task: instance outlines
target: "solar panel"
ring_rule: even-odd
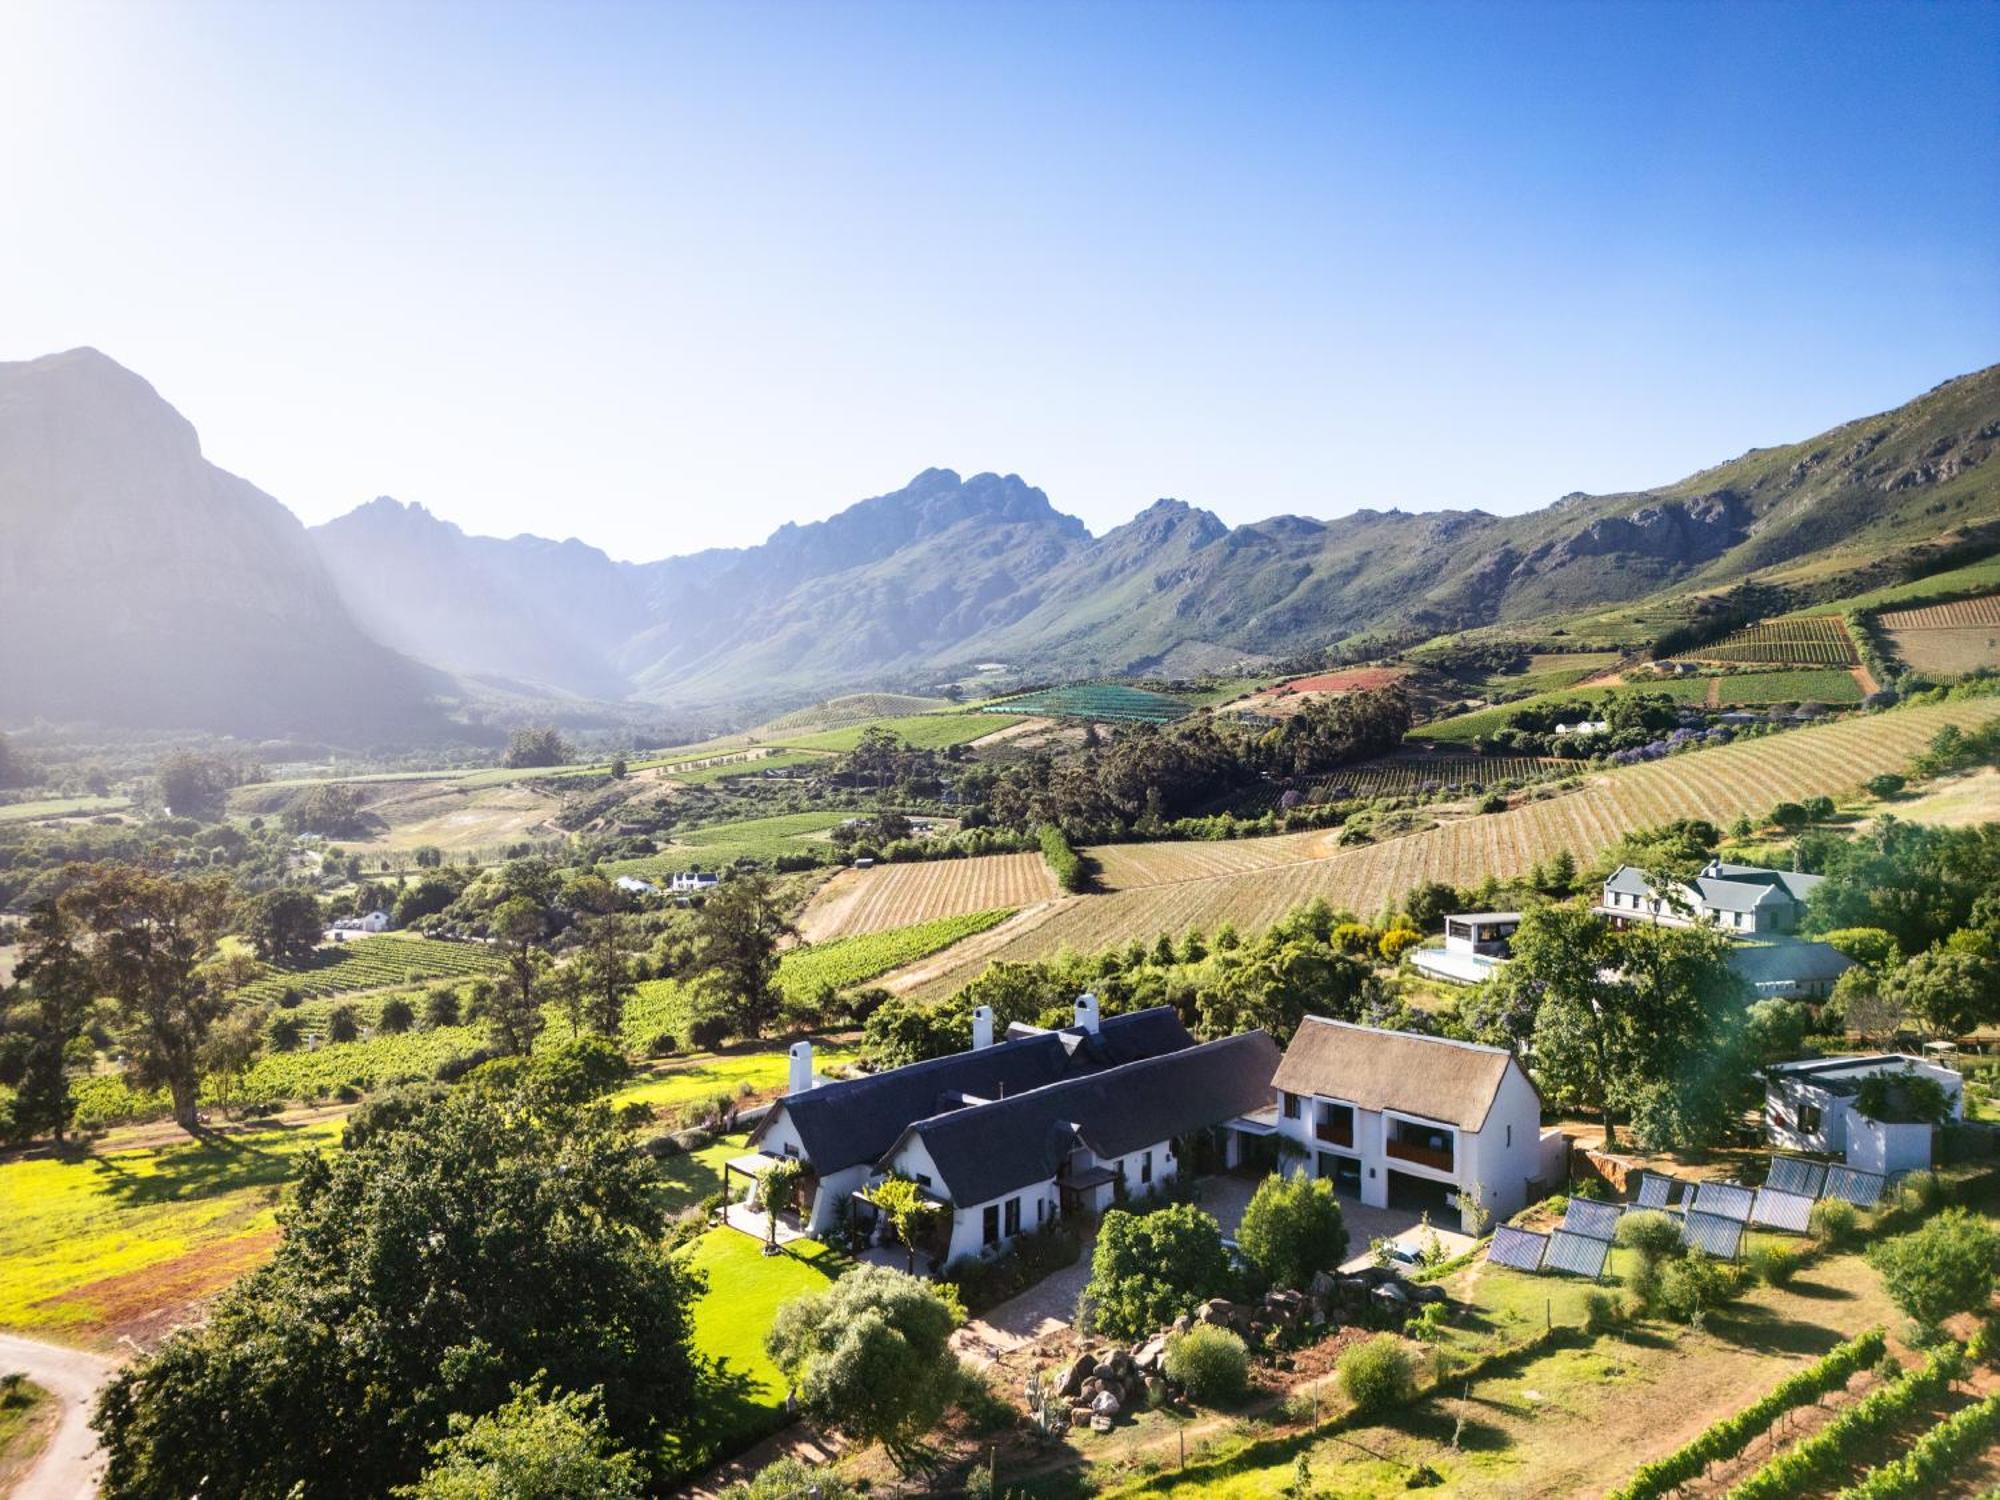
[[[1826,1173],[1825,1165],[1801,1158],[1774,1155],[1765,1186],[1780,1192],[1815,1198],[1820,1194]]]
[[[1882,1175],[1841,1165],[1833,1165],[1828,1171],[1823,1193],[1824,1197],[1840,1199],[1859,1207],[1874,1207],[1881,1198],[1885,1184]]]
[[[1642,1174],[1636,1206],[1641,1209],[1662,1210],[1668,1208],[1677,1180],[1672,1177],[1648,1172]]]
[[[1814,1198],[1802,1194],[1777,1191],[1767,1186],[1757,1191],[1753,1213],[1754,1222],[1768,1228],[1802,1234],[1806,1232]]]
[[[1690,1212],[1709,1214],[1744,1222],[1748,1220],[1754,1207],[1755,1195],[1752,1190],[1739,1184],[1703,1181],[1697,1185],[1694,1198],[1688,1206]]]
[[[1574,1198],[1569,1201],[1561,1229],[1569,1233],[1607,1241],[1615,1239],[1617,1224],[1622,1212],[1618,1205]]]
[[[1607,1240],[1557,1229],[1551,1237],[1544,1263],[1544,1269],[1594,1278],[1601,1274],[1611,1245]]]
[[[1687,1213],[1682,1228],[1683,1243],[1721,1259],[1735,1259],[1739,1247],[1743,1229],[1742,1223],[1734,1219],[1691,1210]]]
[[[1549,1236],[1506,1226],[1501,1226],[1495,1229],[1488,1256],[1489,1262],[1529,1272],[1536,1272],[1541,1269]]]

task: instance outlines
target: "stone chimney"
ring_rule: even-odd
[[[810,1091],[814,1086],[813,1049],[810,1040],[802,1040],[792,1044],[789,1050],[789,1078],[788,1093],[796,1095]]]
[[[1075,1002],[1075,1027],[1095,1035],[1099,1030],[1099,1001],[1093,993],[1083,993]]]
[[[994,1013],[991,1007],[983,1005],[976,1008],[972,1016],[972,1048],[978,1050],[990,1047],[994,1042]]]

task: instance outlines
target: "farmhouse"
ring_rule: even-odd
[[[909,1125],[975,1101],[1000,1100],[1056,1083],[1193,1047],[1193,1039],[1169,1006],[1100,1019],[1097,997],[1087,994],[1076,1000],[1074,1024],[1057,1032],[1018,1025],[996,1042],[990,1006],[975,1011],[972,1050],[848,1080],[820,1081],[813,1074],[810,1042],[792,1045],[789,1089],[752,1132],[749,1143],[758,1154],[805,1162],[807,1176],[801,1188],[802,1216],[807,1233],[824,1234],[832,1228],[841,1205],[868,1182]]]
[[[1772,1143],[1794,1150],[1839,1155],[1856,1168],[1885,1174],[1930,1166],[1932,1127],[1929,1123],[1874,1119],[1860,1109],[1862,1087],[1869,1079],[1927,1079],[1944,1091],[1952,1119],[1963,1119],[1963,1079],[1955,1070],[1905,1054],[1875,1055],[1806,1060],[1773,1065],[1766,1069],[1766,1130]]]
[[[696,893],[712,889],[720,883],[720,875],[714,872],[694,871],[674,872],[669,881],[669,891],[678,894]]]
[[[618,890],[631,894],[643,895],[655,893],[656,887],[649,882],[632,875],[619,875],[614,883]]]
[[[1669,893],[1658,892],[1642,870],[1623,865],[1605,881],[1598,912],[1620,926],[1640,921],[1676,926],[1713,925],[1733,934],[1764,935],[1796,931],[1811,893],[1825,877],[1711,860],[1692,881],[1677,883]]]
[[[340,919],[333,922],[330,929],[335,935],[337,940],[344,940],[348,936],[358,933],[368,935],[383,933],[389,929],[391,920],[388,911],[377,909],[354,917]]]
[[[1458,1207],[1502,1218],[1516,1212],[1561,1175],[1565,1137],[1540,1130],[1541,1098],[1511,1051],[1308,1016],[1288,1047],[1275,1076],[1279,1135],[1298,1170],[1333,1180],[1336,1189],[1372,1206],[1436,1212]]]
[[[1427,946],[1413,950],[1408,956],[1412,966],[1431,977],[1462,984],[1476,984],[1490,977],[1509,955],[1511,939],[1520,924],[1521,912],[1456,913],[1446,917],[1443,947]]]
[[[879,1174],[910,1178],[939,1204],[933,1256],[942,1267],[967,1256],[997,1252],[1016,1236],[1076,1212],[1097,1213],[1170,1183],[1180,1172],[1181,1141],[1266,1106],[1280,1051],[1268,1034],[1259,1029],[1005,1097],[974,1102],[910,1124],[880,1161]]]

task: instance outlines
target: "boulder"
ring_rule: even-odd
[[[1079,1395],[1096,1362],[1090,1354],[1086,1353],[1077,1357],[1067,1369],[1058,1385],[1058,1393],[1066,1397],[1073,1397]]]
[[[1105,1390],[1094,1397],[1090,1404],[1094,1412],[1108,1416],[1115,1415],[1122,1409],[1123,1403],[1115,1393],[1109,1390]]]
[[[1147,1378],[1144,1388],[1149,1406],[1158,1406],[1164,1403],[1168,1396],[1168,1388],[1165,1381],[1157,1375]]]
[[[1323,1270],[1314,1274],[1308,1290],[1311,1296],[1316,1300],[1323,1300],[1336,1294],[1339,1288],[1339,1278]]]
[[[1158,1368],[1162,1361],[1168,1336],[1160,1333],[1136,1348],[1132,1355],[1132,1361],[1139,1370],[1149,1372]]]
[[[1104,1381],[1118,1379],[1118,1371],[1115,1363],[1110,1359],[1105,1359],[1095,1365],[1092,1372],[1097,1379]]]
[[[1105,1414],[1097,1414],[1090,1417],[1089,1424],[1092,1430],[1101,1433],[1107,1433],[1113,1430],[1114,1422],[1112,1416]]]
[[[1073,1405],[1070,1410],[1070,1418],[1072,1426],[1079,1426],[1091,1422],[1094,1415],[1089,1405],[1085,1404]]]
[[[1176,1318],[1170,1327],[1170,1331],[1176,1333],[1183,1333],[1188,1331],[1192,1325],[1192,1318],[1185,1313]]]
[[[1375,1288],[1371,1295],[1375,1300],[1399,1306],[1406,1306],[1411,1301],[1409,1292],[1399,1282],[1389,1282]]]
[[[1417,1303],[1438,1303],[1448,1300],[1447,1294],[1442,1286],[1434,1282],[1413,1284],[1409,1288],[1410,1295]]]

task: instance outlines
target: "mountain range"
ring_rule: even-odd
[[[382,497],[308,531],[267,494],[203,461],[193,429],[141,379],[95,351],[79,350],[0,368],[0,722],[38,715],[146,725],[308,733],[356,744],[438,730],[438,701],[470,694],[522,699],[766,708],[871,685],[927,686],[995,661],[1024,676],[1186,674],[1367,635],[1401,640],[1492,625],[1536,633],[1608,606],[1767,584],[1786,598],[1820,597],[1925,569],[1926,559],[2000,544],[2000,365],[1946,382],[1903,406],[1783,447],[1760,449],[1661,488],[1607,496],[1571,495],[1535,512],[1360,510],[1330,521],[1289,515],[1236,527],[1179,500],[1163,499],[1099,537],[1019,477],[926,469],[900,489],[853,504],[824,521],[781,526],[761,545],[629,564],[577,540],[475,537],[417,505]]]

